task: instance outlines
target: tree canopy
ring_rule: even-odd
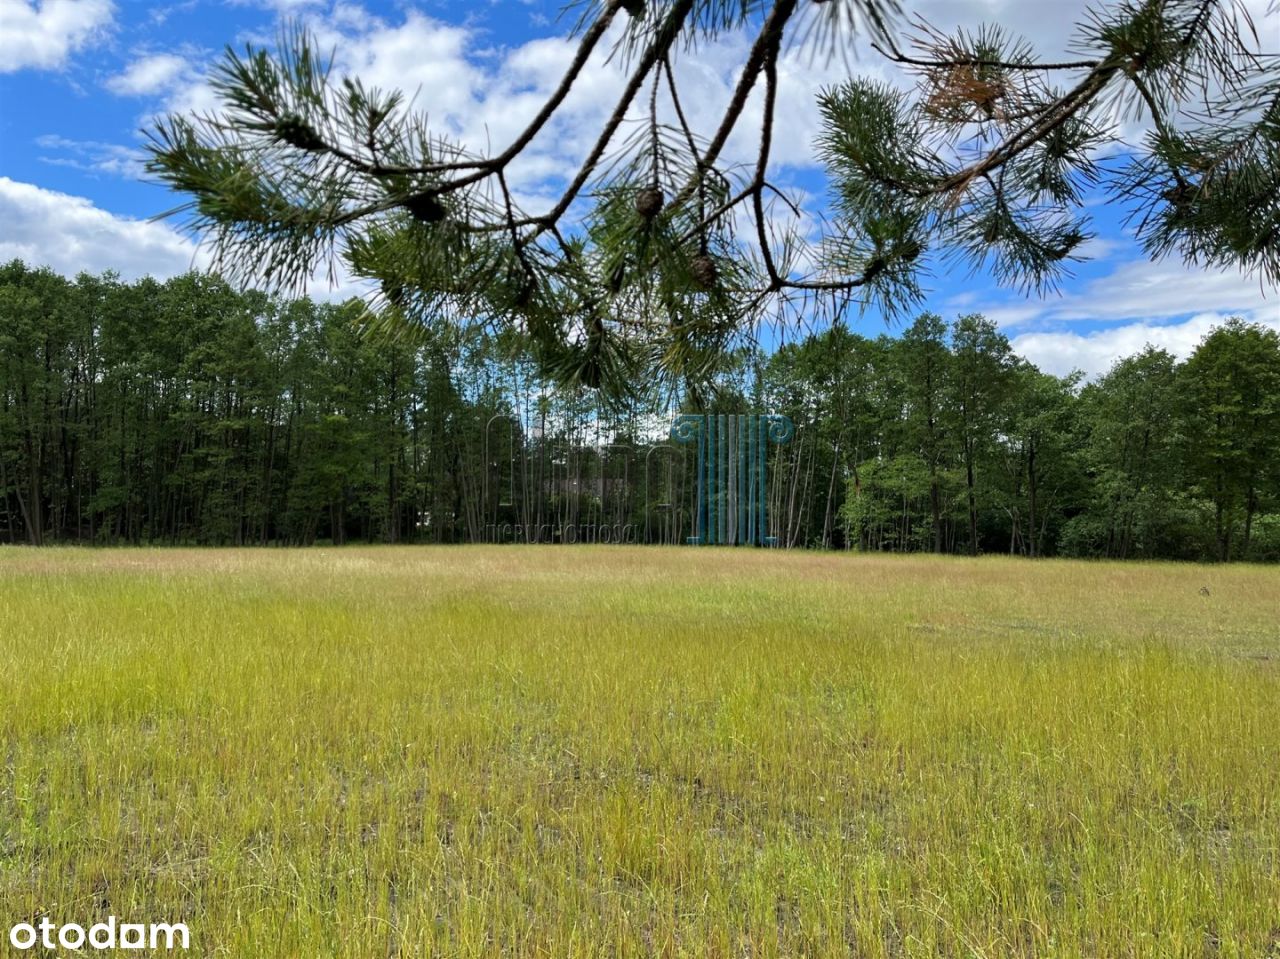
[[[1269,285],[1280,282],[1280,71],[1240,0],[1108,0],[1078,23],[1072,60],[1049,60],[998,25],[946,35],[916,18],[897,0],[580,0],[574,54],[558,84],[511,142],[491,151],[451,140],[398,91],[371,89],[357,77],[339,75],[305,30],[293,29],[272,49],[228,50],[212,79],[220,107],[207,115],[164,117],[151,129],[149,171],[189,199],[189,226],[212,247],[216,267],[241,281],[293,286],[338,261],[382,290],[375,314],[402,330],[436,319],[519,332],[552,378],[623,393],[652,376],[697,382],[746,333],[762,322],[807,319],[872,305],[892,317],[919,307],[929,265],[986,267],[1002,282],[1034,293],[1054,286],[1092,235],[1084,195],[1098,185],[1125,207],[1133,239],[1152,257],[1175,255],[1200,265],[1241,267]],[[917,78],[911,92],[851,74],[820,94],[823,131],[815,149],[828,174],[829,213],[815,237],[781,214],[799,202],[770,179],[780,56],[788,43],[808,43],[818,55],[839,56],[857,36]],[[540,209],[523,208],[507,180],[512,164],[563,108],[590,58],[611,44],[628,71],[620,97],[556,199]],[[675,60],[727,31],[745,31],[752,39],[724,113],[708,130],[691,126]],[[726,164],[725,147],[755,96],[761,105],[754,164]],[[1140,142],[1115,142],[1121,116],[1142,121]]]
[[[65,278],[15,262],[0,266],[0,542],[229,543],[560,541],[681,542],[695,530],[697,452],[666,441],[665,428],[690,397],[667,398],[646,383],[624,405],[586,388],[556,388],[526,355],[497,337],[467,336],[441,322],[418,344],[360,336],[353,324],[364,308],[238,292],[207,274],[124,283],[111,276]],[[1280,560],[1280,335],[1233,319],[1211,332],[1185,362],[1150,347],[1088,385],[1041,371],[1013,354],[1005,336],[982,315],[945,319],[925,312],[901,336],[868,338],[837,326],[764,354],[736,349],[719,366],[705,411],[784,410],[797,425],[793,442],[771,449],[768,486],[770,532],[782,546],[899,551]]]

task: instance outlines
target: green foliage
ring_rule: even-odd
[[[1180,417],[1177,363],[1170,353],[1148,347],[1142,353],[1118,361],[1107,375],[1084,389],[1082,397],[1083,414],[1089,424],[1088,443],[1084,450],[1085,464],[1095,478],[1089,513],[1073,519],[1073,555],[1103,554],[1121,557],[1179,555],[1174,542],[1184,539],[1178,527],[1186,505],[1176,499],[1182,483],[1178,453],[1184,421]]]
[[[1157,349],[1124,359],[1094,384],[1044,374],[1014,355],[1004,334],[982,316],[921,315],[897,338],[859,336],[838,325],[763,355],[754,349],[706,353],[708,389],[673,392],[657,379],[627,404],[587,387],[588,346],[573,389],[548,370],[535,337],[464,334],[447,321],[403,339],[369,338],[363,304],[324,305],[237,291],[211,276],[192,274],[162,283],[80,275],[74,282],[15,262],[0,267],[0,541],[252,544],[366,541],[473,541],[498,538],[542,541],[572,527],[630,526],[636,541],[676,543],[692,533],[693,463],[687,449],[664,444],[666,424],[679,409],[732,414],[754,409],[786,412],[797,424],[795,440],[771,453],[769,501],[774,534],[783,546],[880,550],[1197,559],[1272,558],[1280,500],[1280,346],[1275,333],[1234,320],[1215,330],[1185,364]]]
[[[1191,357],[1179,377],[1187,420],[1186,441],[1190,477],[1200,492],[1213,502],[1219,559],[1230,559],[1237,520],[1243,520],[1243,550],[1248,553],[1253,520],[1263,502],[1274,495],[1280,449],[1280,336],[1275,331],[1247,324],[1237,318],[1214,330]]]

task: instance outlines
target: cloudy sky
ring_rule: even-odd
[[[182,201],[142,178],[138,163],[141,129],[156,112],[212,107],[204,72],[226,44],[270,43],[284,21],[303,19],[335,53],[338,67],[379,86],[405,88],[438,128],[479,147],[503,147],[556,84],[573,49],[560,0],[492,0],[488,2],[279,0],[0,0],[0,261],[17,257],[65,272],[115,270],[125,277],[168,276],[202,264],[200,253],[172,220],[151,219]],[[1220,319],[1236,313],[1280,329],[1280,293],[1236,273],[1205,273],[1176,261],[1148,262],[1124,234],[1121,212],[1102,202],[1091,208],[1097,237],[1088,248],[1093,257],[1054,296],[1030,298],[998,287],[986,275],[942,274],[932,277],[927,307],[948,317],[978,310],[999,321],[1019,351],[1048,371],[1100,373],[1115,359],[1152,342],[1185,356]],[[782,70],[774,177],[806,196],[812,210],[821,210],[824,184],[810,157],[818,126],[815,92],[853,69],[899,84],[906,80],[864,47],[829,63],[792,49]],[[514,187],[531,202],[553,194],[567,171],[573,171],[621,87],[620,66],[601,57],[514,173]],[[1047,54],[1065,51],[1084,0],[918,0],[909,7],[944,29],[994,20],[1024,35]],[[718,119],[750,38],[731,34],[677,62],[694,124],[706,129]],[[1268,12],[1269,0],[1247,0],[1268,49],[1280,51],[1280,15]],[[850,326],[871,336],[885,329],[880,317],[851,315]],[[751,146],[745,135],[726,151],[730,159],[749,157]],[[314,294],[344,296],[352,287],[328,290],[321,285]]]

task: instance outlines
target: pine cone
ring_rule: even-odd
[[[631,17],[636,18],[643,17],[645,10],[645,0],[622,0],[621,6]]]
[[[624,284],[626,276],[625,264],[620,260],[611,270],[608,280],[608,288],[610,292],[615,295],[620,292]]]
[[[1195,195],[1196,191],[1189,183],[1183,182],[1162,192],[1162,196],[1166,201],[1179,208],[1183,208],[1190,204]]]
[[[709,289],[715,286],[719,274],[717,265],[714,258],[708,254],[702,253],[692,259],[690,266],[691,273],[698,286],[704,289]]]
[[[646,187],[638,192],[635,199],[635,208],[637,213],[648,221],[658,215],[663,208],[665,201],[664,193],[658,187]]]
[[[275,122],[274,131],[276,138],[297,148],[311,152],[317,152],[325,149],[325,144],[316,131],[301,117],[295,114],[287,114]]]
[[[521,276],[517,281],[513,302],[516,308],[525,309],[533,303],[537,291],[536,282],[527,276]]]
[[[404,286],[399,283],[389,283],[385,281],[381,284],[383,294],[392,305],[397,307],[402,308],[406,305],[408,298]]]
[[[413,195],[405,199],[402,204],[417,221],[425,223],[435,223],[444,219],[447,211],[434,194],[428,192]]]

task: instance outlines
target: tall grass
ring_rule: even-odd
[[[103,917],[189,923],[195,954],[240,957],[598,956],[1065,957],[1262,957],[1280,952],[1280,571],[1260,568],[837,556],[738,550],[478,547],[279,551],[0,551],[0,933],[33,916],[86,925]]]

